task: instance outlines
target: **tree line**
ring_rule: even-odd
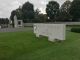
[[[72,2],[68,0],[66,1],[60,6],[58,2],[56,1],[49,1],[47,5],[46,3],[46,10],[45,8],[46,14],[44,14],[40,13],[40,10],[38,9],[34,10],[34,5],[32,3],[28,2],[26,2],[21,6],[15,10],[12,11],[11,14],[10,18],[13,22],[14,20],[14,16],[16,15],[18,19],[23,20],[24,23],[29,23],[36,22],[34,23],[47,22],[55,22],[59,21],[60,22],[64,22],[69,21],[67,22],[76,21],[80,21],[80,1],[78,0],[73,0]]]
[[[7,18],[0,18],[0,25],[3,24],[9,24],[9,19]]]

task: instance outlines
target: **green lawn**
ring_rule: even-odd
[[[0,33],[0,60],[80,60],[80,34],[78,33],[67,32],[67,36],[66,34],[67,39],[63,42],[60,43],[60,42],[53,43],[48,41],[47,38],[36,38],[34,34],[33,35],[32,31],[29,31],[25,32],[18,32],[4,33]]]

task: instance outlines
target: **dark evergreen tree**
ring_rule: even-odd
[[[70,8],[70,14],[72,15],[73,19],[73,21],[79,21],[80,17],[80,0],[73,0],[73,1]]]
[[[52,20],[58,16],[59,12],[59,3],[58,3],[55,1],[49,1],[49,2],[46,7],[46,12],[48,17]]]
[[[71,6],[71,1],[67,0],[68,1],[65,1],[62,5],[60,9],[60,14],[62,21],[68,21],[72,18],[69,12],[69,10]]]
[[[34,19],[34,14],[35,16],[34,12],[34,8],[33,4],[29,3],[31,2],[25,2],[27,3],[23,4],[22,9],[22,15],[24,22],[32,22],[31,19]]]

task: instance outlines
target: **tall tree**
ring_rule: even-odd
[[[69,14],[69,9],[71,5],[71,1],[70,0],[66,0],[62,5],[60,9],[61,11],[62,12],[66,12],[64,13]]]
[[[14,16],[16,15],[18,20],[19,19],[22,19],[22,10],[21,6],[15,10],[14,9],[11,13],[10,19],[13,20],[14,20]]]
[[[39,15],[41,11],[37,8],[35,11],[35,15]]]
[[[60,15],[63,19],[64,20],[68,20],[72,17],[71,16],[69,12],[69,10],[71,6],[71,1],[67,0],[62,4],[62,5],[60,9]]]
[[[16,16],[16,10],[13,10],[11,13],[10,19],[13,21],[14,19],[15,14]]]
[[[37,21],[38,23],[40,19],[39,18],[40,10],[37,8],[35,11],[35,18],[33,22],[37,23]]]
[[[22,13],[24,13],[22,15],[24,22],[30,22],[31,19],[34,19],[34,7],[33,4],[29,2],[26,2],[25,4],[23,4],[23,6],[22,6]],[[27,19],[29,19],[29,21]],[[26,21],[27,20],[27,21]]]
[[[12,21],[12,25],[14,28],[14,17],[16,14],[16,10],[13,10],[11,13],[10,20]]]
[[[72,15],[73,19],[73,21],[78,21],[80,18],[80,0],[73,0],[73,1],[70,8],[70,14]]]
[[[16,13],[17,19],[22,20],[22,7],[20,5],[18,9],[16,9]]]
[[[46,22],[47,18],[46,14],[39,13],[42,12],[37,8],[35,11],[35,18],[33,22],[37,23],[41,23]]]
[[[49,2],[46,7],[46,11],[47,15],[50,19],[54,19],[58,14],[59,10],[59,3],[58,3],[55,1],[49,1]]]

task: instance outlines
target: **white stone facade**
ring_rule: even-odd
[[[21,20],[17,20],[17,16],[15,14],[14,19],[14,27],[16,28],[23,27],[23,21]]]
[[[64,24],[47,24],[39,23],[41,24],[37,23],[39,24],[34,24],[34,32],[36,35],[36,37],[39,37],[40,35],[45,36],[47,36],[49,41],[53,41],[53,43],[56,39],[61,40],[65,40],[65,37],[66,33],[65,35],[66,29],[66,25]]]

